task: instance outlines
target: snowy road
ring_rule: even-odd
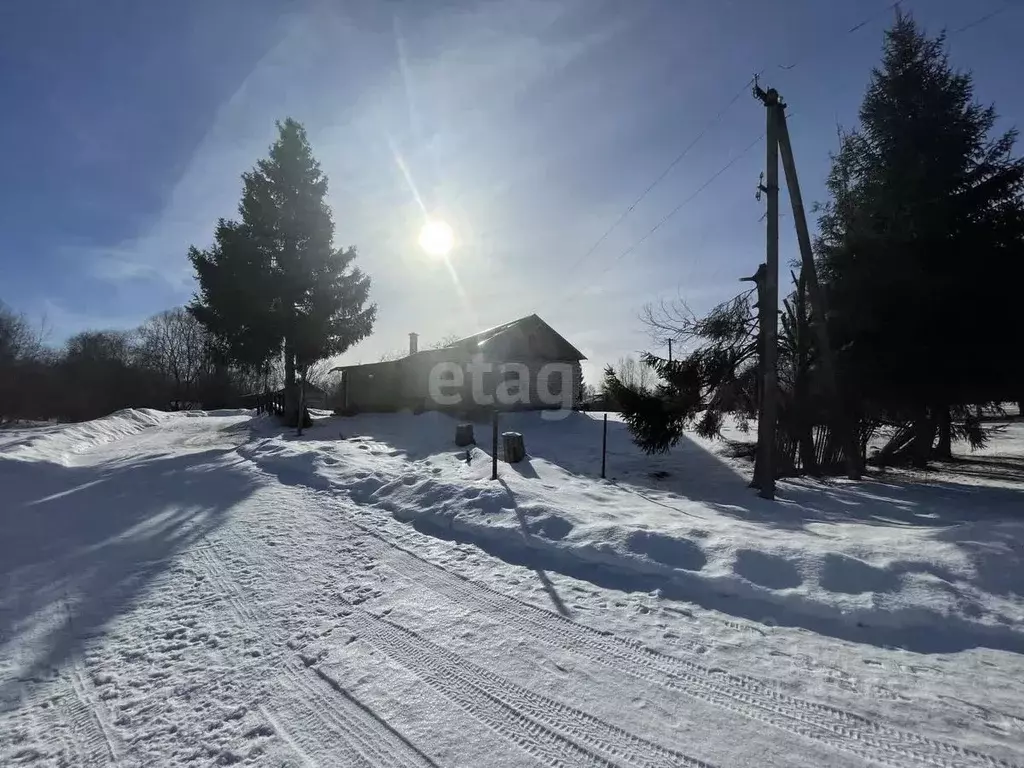
[[[46,460],[45,444],[31,460],[6,461],[0,468],[5,487],[0,629],[0,765],[76,765],[570,766],[858,766],[1007,766],[1021,764],[1024,721],[1001,705],[1020,691],[1017,654],[980,650],[942,658],[855,647],[793,631],[772,633],[718,614],[504,563],[470,546],[439,540],[344,498],[265,473],[236,450],[249,436],[246,416],[192,418],[172,417],[146,429]]]

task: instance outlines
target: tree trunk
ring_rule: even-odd
[[[949,406],[942,406],[936,409],[935,418],[937,423],[938,435],[938,439],[934,453],[935,458],[941,460],[952,460],[951,441],[951,418]]]
[[[925,468],[931,455],[935,432],[935,422],[926,409],[921,407],[913,422],[913,428],[914,436],[911,448],[911,458],[912,466],[919,468]]]
[[[295,355],[291,344],[286,339],[284,350],[285,358],[284,363],[285,373],[284,396],[284,425],[295,428],[299,423],[299,403],[298,390],[296,386]]]
[[[301,437],[303,433],[303,427],[306,420],[305,391],[306,375],[306,371],[304,370],[301,377],[298,388],[298,405],[297,412],[300,416],[296,419],[297,435]]]
[[[794,409],[797,419],[797,438],[801,464],[804,472],[816,477],[820,473],[816,457],[813,432],[813,421],[814,417],[808,395],[808,385],[811,337],[807,314],[806,297],[806,280],[802,268],[798,279],[791,273],[797,284],[797,292],[795,302],[795,319],[796,369],[794,385]]]

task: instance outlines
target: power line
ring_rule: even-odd
[[[765,137],[763,132],[752,141],[752,142],[720,168],[700,186],[647,231],[642,237],[616,256],[604,269],[599,272],[598,276],[605,274],[620,261],[631,253],[676,215],[687,205],[695,199],[710,185],[750,151]],[[578,297],[585,290],[593,285],[592,281],[571,294],[561,302],[563,306]]]
[[[947,36],[958,34],[978,26],[1009,10],[1020,8],[1020,4],[1008,1],[998,8],[954,30],[948,32]]]
[[[725,114],[747,91],[753,82],[752,77],[743,86],[730,100],[700,131],[664,169],[600,236],[584,254],[577,259],[567,271],[571,275],[579,265],[589,258],[606,239],[633,211],[653,189],[659,185],[705,135],[713,127],[718,123]]]
[[[868,16],[852,26],[841,31],[837,34],[823,41],[817,46],[812,47],[792,63],[787,65],[779,64],[777,68],[788,71],[794,69],[808,59],[826,49],[831,48],[835,41],[860,30],[885,13],[898,9],[901,4],[901,0],[888,3],[885,7]]]
[[[626,219],[654,188],[658,186],[692,149],[721,119],[765,70],[763,68],[741,88],[729,101],[622,213],[615,221],[573,265],[568,271],[570,276],[580,264],[593,254],[614,230]],[[644,242],[757,144],[766,135],[763,133],[738,155],[733,158],[688,197],[673,209],[641,237],[612,260],[597,276],[603,275],[628,255],[632,253]],[[789,65],[777,64],[778,68],[789,71],[795,68],[826,48],[830,48],[835,41],[858,31],[885,13],[900,9],[903,0],[896,0],[828,39],[827,43],[810,51]],[[1021,7],[1018,3],[1007,0],[1003,6],[947,34],[951,36],[975,27],[1011,9]],[[563,306],[592,286],[591,282],[562,301]]]
[[[759,76],[766,72],[762,69],[744,84],[728,102],[641,193],[579,258],[575,261],[567,272],[570,276],[581,264],[593,254],[608,237],[669,174],[707,133],[713,127],[719,122],[733,105],[744,95]],[[836,35],[829,39],[830,42],[858,31],[883,13],[898,7],[900,3],[896,0],[853,26],[843,29]],[[651,231],[612,262],[616,263],[633,250],[651,235]],[[807,59],[810,55],[806,55],[789,65],[778,64],[779,69],[792,70]],[[654,232],[678,211],[689,199],[674,210],[665,220],[656,225]],[[811,51],[812,55],[818,51]]]

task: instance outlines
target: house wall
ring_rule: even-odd
[[[323,409],[327,407],[327,394],[320,390],[316,390],[312,391],[306,391],[304,395],[304,401],[306,408]]]
[[[571,407],[578,403],[582,379],[581,367],[578,360],[565,358],[564,344],[543,329],[517,327],[473,347],[455,347],[425,351],[399,360],[349,368],[344,371],[348,409],[359,411],[388,411],[406,409],[421,409],[432,410],[441,408],[430,395],[430,378],[435,366],[441,363],[453,363],[463,369],[464,381],[459,405],[446,406],[453,410],[466,410],[477,407],[472,396],[472,381],[467,372],[469,365],[477,356],[495,366],[495,371],[483,380],[483,391],[493,396],[503,376],[497,369],[501,363],[520,363],[528,369],[528,403],[512,407],[527,409],[558,408],[563,402],[544,403],[540,397],[539,374],[545,365],[556,362],[569,366],[570,372],[564,381],[552,381],[552,393],[567,388],[573,393],[567,404]],[[443,393],[451,395],[456,391],[450,386],[446,386]]]
[[[338,407],[342,410],[369,411],[384,411],[397,410],[402,407],[402,373],[397,361],[393,362],[348,368],[343,371],[343,402]]]

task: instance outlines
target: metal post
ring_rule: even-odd
[[[492,412],[492,474],[491,479],[494,480],[498,479],[498,412],[496,408]]]
[[[602,449],[601,470],[601,478],[606,478],[606,458],[607,436],[607,428],[608,416],[606,412],[603,417]]]

